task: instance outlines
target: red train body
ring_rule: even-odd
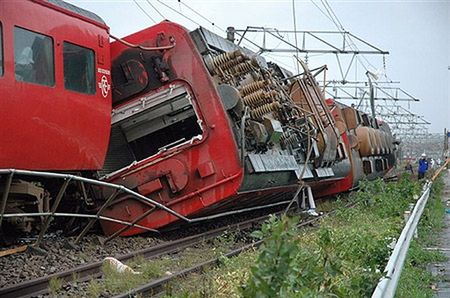
[[[111,114],[111,97],[109,92],[102,94],[97,85],[100,81],[110,82],[110,57],[108,27],[90,14],[83,15],[46,1],[0,1],[0,23],[2,46],[2,54],[0,82],[0,92],[2,100],[0,134],[2,141],[0,153],[0,167],[43,170],[81,170],[98,169],[102,167],[108,144]],[[80,76],[85,76],[84,82]]]
[[[191,32],[179,25],[166,21],[109,44],[108,28],[97,16],[57,0],[0,2],[0,19],[3,51],[0,76],[0,91],[4,100],[0,133],[4,142],[0,154],[0,168],[12,168],[66,172],[79,172],[106,182],[122,185],[187,217],[196,217],[254,206],[260,206],[290,199],[301,183],[310,187],[317,198],[351,190],[363,177],[372,178],[382,176],[395,162],[393,139],[387,125],[330,99],[325,101],[313,76],[306,67],[303,77],[294,78],[281,68],[202,28]],[[101,215],[155,229],[166,226],[180,218],[128,194],[122,194],[100,211]],[[137,227],[124,229],[122,224],[109,221],[100,221],[105,234],[133,235],[145,231]],[[111,191],[99,188],[90,191],[99,206],[111,195]],[[27,78],[20,71],[20,67],[29,67],[33,71],[46,73]],[[39,66],[39,53],[46,50],[44,65]],[[20,16],[25,12],[37,17],[25,21]],[[22,53],[29,61],[20,61]],[[27,36],[20,40],[24,29]]]

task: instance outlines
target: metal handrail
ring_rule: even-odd
[[[38,239],[35,244],[38,247],[53,217],[69,217],[86,218],[90,220],[81,233],[76,237],[76,243],[85,235],[96,220],[103,220],[118,223],[123,225],[127,228],[136,227],[149,231],[158,232],[156,230],[139,225],[137,219],[130,222],[100,215],[100,211],[111,204],[114,197],[121,193],[125,193],[133,197],[138,200],[143,201],[153,207],[151,210],[158,209],[165,211],[170,214],[187,223],[195,223],[235,214],[287,204],[292,200],[290,200],[273,203],[260,206],[245,208],[207,216],[193,218],[189,218],[160,203],[142,195],[122,185],[115,184],[74,175],[49,172],[11,169],[0,169],[0,175],[8,175],[8,177],[0,206],[0,228],[3,218],[31,216],[29,217],[36,217],[41,216],[45,217]],[[5,213],[3,206],[6,206],[11,182],[14,175],[35,176],[50,178],[64,179],[64,182],[58,194],[58,198],[49,212],[27,213]],[[69,181],[75,181],[112,189],[115,191],[106,201],[96,214],[85,214],[57,213],[56,210],[63,195]],[[109,237],[107,240],[111,240],[113,237]],[[118,235],[116,232],[114,237]]]

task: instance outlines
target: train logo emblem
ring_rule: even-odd
[[[102,92],[102,96],[106,98],[108,94],[110,89],[111,89],[111,85],[108,82],[108,80],[105,75],[103,75],[100,82],[99,81],[98,85]]]

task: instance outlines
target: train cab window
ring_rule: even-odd
[[[3,40],[2,29],[2,25],[0,22],[0,76],[4,75],[3,74]]]
[[[94,51],[68,42],[64,42],[63,49],[64,71],[64,83],[66,89],[87,94],[95,94],[95,68],[94,64],[95,60],[94,55]]]
[[[53,42],[52,38],[47,36],[18,27],[14,27],[14,51],[15,73],[16,80],[26,82],[49,86],[54,86],[55,81],[54,76],[54,57]]]

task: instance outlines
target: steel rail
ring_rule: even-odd
[[[5,298],[15,298],[35,296],[48,293],[50,279],[57,278],[65,282],[73,281],[76,275],[78,281],[83,282],[95,277],[100,276],[103,262],[98,261],[93,263],[77,267],[72,269],[31,280],[0,289],[0,297]],[[119,261],[125,262],[137,256],[142,256],[146,259],[154,258],[163,255],[173,253],[203,241],[212,239],[220,235],[230,229],[244,229],[251,228],[253,224],[267,219],[271,215],[265,215],[253,219],[227,226],[222,227],[200,234],[168,242],[151,247],[136,251],[116,257]],[[281,211],[277,213],[275,214],[281,214]]]
[[[159,295],[164,291],[164,286],[175,279],[184,277],[192,273],[202,271],[206,268],[220,264],[221,257],[214,258],[180,271],[174,273],[170,275],[155,279],[146,284],[142,285],[127,292],[112,297],[115,298],[123,298],[134,297],[138,294],[145,296],[143,297]],[[253,248],[257,248],[263,244],[265,239],[262,239],[233,250],[223,255],[223,256],[230,257],[238,255],[244,251]],[[309,220],[297,224],[297,228],[303,227],[315,223],[328,216],[333,214],[338,210],[333,210]],[[348,208],[352,208],[356,206],[358,202],[347,205]]]

